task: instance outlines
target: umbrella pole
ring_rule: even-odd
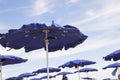
[[[88,72],[86,72],[86,76],[88,77]]]
[[[79,66],[77,66],[78,76],[79,80],[80,80],[80,77]]]
[[[48,34],[49,30],[44,30],[46,36],[45,40],[46,48],[46,58],[47,70],[47,80],[49,80],[49,70],[48,57],[48,45],[49,41],[48,38]]]
[[[2,62],[0,62],[0,77],[1,79],[0,80],[2,80]]]

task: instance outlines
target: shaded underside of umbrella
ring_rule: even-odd
[[[19,49],[24,47],[25,51],[27,52],[38,49],[45,48],[46,50],[45,38],[46,40],[46,31],[47,33],[47,39],[49,40],[48,51],[51,52],[59,50],[62,50],[64,48],[66,50],[70,48],[73,48],[79,44],[83,42],[87,39],[87,36],[82,33],[76,28],[74,26],[66,25],[62,27],[61,26],[57,26],[54,24],[53,24],[50,26],[44,25],[46,24],[33,23],[32,24],[24,25],[19,29],[11,29],[5,34],[1,34],[0,44],[4,47],[6,48],[7,47],[14,49]]]
[[[2,66],[7,65],[14,64],[23,63],[21,62],[26,62],[28,60],[26,59],[25,59],[18,57],[10,55],[0,55],[0,62],[2,62]]]
[[[38,74],[41,73],[47,73],[47,68],[43,68],[39,69],[33,72],[34,73]],[[58,72],[62,70],[61,69],[52,67],[49,67],[49,71],[50,73],[54,72]]]
[[[120,59],[120,49],[118,50],[117,50],[104,57],[103,58],[107,61],[109,61],[113,59],[113,61],[116,61]]]
[[[87,72],[98,71],[97,69],[93,68],[82,68],[84,69],[80,69],[80,70],[75,72],[75,73],[78,72]]]
[[[120,63],[114,63],[109,65],[108,64],[105,68],[104,66],[103,69],[111,68],[115,68],[120,67]]]
[[[82,60],[76,59],[78,60],[73,60],[65,63],[65,64],[58,66],[64,68],[66,67],[70,67],[69,68],[81,66],[82,67],[86,65],[96,64],[95,63],[97,62],[86,60]]]

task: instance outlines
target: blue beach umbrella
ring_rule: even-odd
[[[117,50],[104,57],[103,58],[107,61],[109,61],[113,59],[115,61],[119,60],[120,58],[120,49],[118,50]]]
[[[93,68],[82,68],[84,69],[80,69],[80,70],[75,72],[75,73],[78,72],[87,72],[98,71],[97,69]]]
[[[20,78],[24,79],[22,78],[26,78],[37,75],[34,73],[23,73],[21,74],[16,77]]]
[[[70,68],[74,67],[77,68],[77,72],[79,69],[79,67],[83,67],[87,65],[95,64],[96,62],[88,60],[86,60],[80,59],[82,60],[77,59],[76,60],[72,60],[67,62],[62,65],[59,66],[59,68],[62,67],[63,68],[67,67]],[[79,80],[80,80],[80,76],[78,72]]]
[[[12,77],[8,78],[4,80],[24,80],[22,78]]]
[[[4,48],[9,47],[11,49],[17,49],[24,48],[25,50],[25,52],[27,52],[38,49],[44,48],[46,51],[46,57],[47,69],[47,73],[49,77],[49,71],[48,67],[49,69],[48,60],[48,52],[53,52],[58,50],[62,50],[64,48],[66,50],[70,48],[73,48],[78,45],[84,42],[87,38],[87,36],[80,32],[76,27],[69,25],[61,26],[54,24],[54,21],[51,26],[47,26],[46,24],[32,23],[33,24],[24,25],[19,29],[11,29],[5,34],[1,34],[0,36],[1,40],[0,38],[0,43]]]
[[[112,68],[120,67],[120,63],[112,63],[114,64],[110,64],[104,67],[103,68],[103,69]]]
[[[67,67],[72,68],[72,67],[76,67],[76,68],[80,66],[81,67],[88,65],[95,64],[97,62],[86,60],[80,59],[82,60],[77,59],[76,60],[72,60],[67,62],[62,65],[58,66],[63,68]]]
[[[36,74],[43,73],[47,73],[47,68],[42,68],[40,69],[39,69],[35,71],[32,72]],[[50,73],[54,72],[58,72],[62,70],[61,69],[52,67],[49,67],[49,71]]]
[[[13,64],[17,64],[20,63],[28,61],[26,60],[28,59],[24,59],[16,56],[8,55],[0,55],[0,62],[2,66]]]
[[[24,59],[16,56],[8,55],[0,55],[0,62],[1,72],[0,70],[1,74],[1,80],[2,80],[2,66],[14,64],[22,63],[27,61],[27,59]]]
[[[110,64],[102,68],[104,69],[111,68],[115,68],[112,73],[113,76],[115,76],[117,71],[120,66],[120,63],[112,63],[114,64]]]

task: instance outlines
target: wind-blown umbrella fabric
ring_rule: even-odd
[[[103,58],[107,61],[109,61],[113,59],[115,61],[120,60],[120,49],[118,50],[117,50],[104,57]]]
[[[28,61],[26,60],[28,59],[24,59],[16,56],[8,55],[0,55],[0,62],[2,62],[2,66],[13,64],[17,64],[20,63]]]
[[[48,34],[47,39],[49,40],[48,51],[51,52],[59,50],[62,50],[64,48],[66,50],[70,48],[73,48],[79,44],[80,44],[86,40],[87,38],[87,36],[82,33],[76,28],[74,26],[66,25],[62,27],[61,26],[57,26],[53,24],[50,26],[44,25],[46,24],[33,23],[32,24],[24,25],[19,29],[10,29],[7,34],[1,35],[0,43],[3,47],[7,47],[15,49],[19,49],[24,47],[26,52],[27,52],[38,49],[44,48],[46,49],[45,45],[45,41],[46,37],[45,31],[47,31]]]
[[[84,67],[82,66],[94,64],[97,62],[86,60],[81,59],[83,60],[76,59],[78,60],[67,61],[69,62],[63,63],[65,64],[58,66],[63,68],[68,67],[70,68],[78,66]]]

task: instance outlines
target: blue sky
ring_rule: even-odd
[[[88,36],[88,38],[85,42],[78,46],[72,49],[70,49],[66,51],[63,50],[49,53],[49,66],[53,66],[56,67],[70,60],[79,59],[85,59],[95,61],[98,63],[96,64],[85,67],[91,67],[96,68],[100,71],[96,72],[93,72],[89,73],[90,76],[98,79],[99,80],[109,77],[111,78],[117,78],[116,76],[114,77],[111,74],[111,73],[113,69],[102,70],[102,66],[103,67],[111,63],[113,63],[113,61],[107,61],[107,62],[103,60],[103,57],[112,52],[116,50],[120,49],[120,21],[120,0],[0,0],[0,32],[3,33],[7,32],[10,29],[17,29],[21,27],[21,26],[25,24],[36,23],[44,23],[48,25],[51,25],[52,20],[56,21],[54,22],[61,25],[62,26],[67,24],[72,25],[80,29],[80,31]],[[31,72],[40,68],[45,67],[46,67],[46,63],[45,52],[43,49],[35,50],[25,54],[24,49],[7,51],[7,49],[6,49],[1,46],[0,47],[0,54],[4,54],[5,55],[9,54],[29,59],[29,61],[28,62],[14,65],[8,65],[3,67],[3,79],[7,78],[8,77],[16,76],[22,73],[27,72]],[[68,75],[69,80],[73,79],[78,80],[78,78],[76,74],[72,75],[74,76]],[[64,70],[75,71],[76,69],[75,68],[69,69],[70,68],[66,68],[62,70]],[[61,76],[50,80],[61,80]],[[40,77],[46,74],[41,74],[35,77]],[[81,77],[86,75],[83,73],[81,73]],[[54,74],[56,73],[51,73]]]

